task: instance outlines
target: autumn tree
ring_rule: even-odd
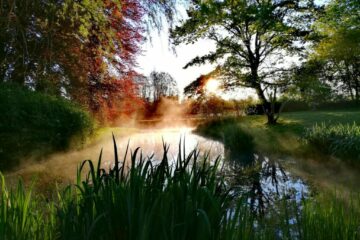
[[[86,106],[95,112],[104,106],[112,105],[110,98],[124,98],[133,92],[133,84],[120,83],[119,81],[131,81],[135,74],[136,57],[140,52],[140,45],[144,39],[147,28],[158,26],[162,15],[171,21],[174,13],[175,0],[158,1],[154,0],[91,0],[87,1],[57,0],[9,0],[1,1],[0,8],[0,81],[15,82],[52,95],[63,96],[76,101]],[[126,85],[131,89],[122,89]]]
[[[190,44],[202,38],[209,39],[216,43],[216,50],[204,56],[198,56],[188,63],[185,67],[207,63],[217,63],[227,88],[245,87],[254,89],[264,108],[269,124],[275,124],[278,117],[275,113],[274,104],[277,95],[287,84],[283,74],[291,67],[290,61],[296,62],[295,58],[304,48],[304,42],[310,31],[310,26],[315,17],[314,12],[316,8],[311,0],[261,0],[257,1],[247,0],[226,0],[222,1],[212,0],[202,1],[192,0],[188,13],[189,18],[172,30],[172,37],[175,45],[183,43]]]

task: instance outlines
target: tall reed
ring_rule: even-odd
[[[56,218],[54,204],[52,203],[48,203],[42,204],[40,199],[35,196],[33,192],[32,187],[28,190],[25,189],[23,182],[20,179],[15,189],[8,190],[6,186],[4,176],[0,174],[1,182],[0,205],[0,239],[12,240],[11,239],[17,240],[40,239],[55,239],[55,230]]]
[[[327,125],[329,124],[322,123],[322,124],[313,126],[313,127],[307,130],[304,137],[308,144],[314,147],[320,151],[327,154],[331,154],[335,156],[356,162],[360,160],[360,126],[356,125],[355,123],[351,125],[347,124]]]
[[[179,153],[176,161],[171,163],[167,153],[169,147],[163,144],[164,152],[162,160],[159,164],[155,164],[152,157],[147,158],[143,157],[139,149],[132,152],[130,158],[131,166],[127,167],[126,162],[126,153],[120,164],[115,139],[114,140],[114,167],[108,172],[101,168],[102,155],[101,154],[96,168],[91,161],[84,162],[78,173],[79,177],[84,169],[85,164],[89,165],[90,171],[84,182],[79,179],[76,188],[68,191],[63,199],[59,213],[61,217],[59,223],[62,239],[78,239],[85,235],[87,239],[215,239],[220,237],[220,230],[222,221],[227,212],[228,203],[230,199],[224,189],[223,181],[217,175],[218,159],[212,165],[207,157],[199,161],[199,152],[195,150],[185,156],[185,149],[179,148]]]

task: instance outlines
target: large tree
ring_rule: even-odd
[[[291,67],[290,61],[296,62],[295,58],[304,48],[304,43],[310,31],[310,26],[314,20],[316,7],[311,0],[225,0],[221,1],[213,0],[200,1],[192,0],[188,13],[189,18],[171,31],[174,44],[191,44],[202,38],[213,40],[216,44],[216,50],[204,56],[196,57],[184,67],[207,63],[217,63],[218,67],[215,72],[221,75],[225,82],[225,87],[232,88],[241,86],[254,89],[264,108],[269,124],[275,124],[278,117],[275,113],[274,104],[277,95],[287,83],[287,78],[283,76]]]
[[[147,27],[159,26],[160,19],[163,14],[171,21],[176,0],[75,0],[2,0],[0,6],[0,81],[15,82],[52,95],[64,96],[77,101],[96,113],[102,106],[112,105],[111,99],[124,98],[129,94],[123,94],[134,92],[134,87],[129,82],[135,75],[136,57],[140,52],[140,45],[144,39]]]

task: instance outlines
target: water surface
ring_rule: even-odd
[[[15,179],[19,176],[25,177],[25,181],[29,181],[34,175],[38,176],[40,182],[45,185],[55,180],[62,182],[74,182],[76,174],[76,169],[83,160],[91,159],[96,163],[101,149],[103,149],[103,155],[102,168],[107,169],[112,167],[114,162],[113,151],[112,132],[114,131],[118,147],[120,158],[125,155],[126,147],[129,144],[129,151],[128,155],[138,147],[144,156],[153,156],[154,161],[162,158],[164,143],[169,147],[168,155],[169,159],[174,161],[178,158],[179,146],[181,142],[181,150],[188,154],[196,148],[201,153],[200,157],[206,156],[213,161],[220,156],[222,168],[220,172],[226,180],[228,185],[233,189],[232,194],[237,195],[248,195],[249,203],[256,211],[262,212],[270,204],[274,201],[281,198],[292,199],[298,201],[309,194],[309,187],[300,177],[296,176],[290,171],[285,168],[281,159],[271,158],[258,153],[248,154],[240,159],[230,159],[233,154],[229,154],[229,149],[220,142],[197,135],[192,132],[193,129],[189,127],[176,127],[174,128],[143,128],[133,129],[128,133],[113,129],[104,133],[102,138],[82,149],[65,153],[54,154],[47,159],[37,163],[23,165],[17,170],[7,175],[7,179]]]

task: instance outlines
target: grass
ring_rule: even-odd
[[[3,175],[1,178],[0,210],[0,211],[0,239],[15,240],[42,239],[55,239],[55,209],[53,203],[45,203],[33,194],[32,188],[26,190],[21,180],[15,189],[7,189]]]
[[[316,112],[312,111],[300,112],[283,113],[278,124],[273,126],[266,125],[266,118],[263,116],[249,116],[224,120],[216,120],[210,123],[206,123],[198,127],[196,131],[198,134],[212,137],[224,142],[224,133],[230,133],[228,138],[233,138],[233,141],[239,141],[239,144],[245,144],[241,147],[236,148],[241,150],[249,146],[249,139],[252,138],[253,149],[268,155],[284,155],[308,157],[313,156],[318,157],[323,154],[315,148],[308,145],[304,145],[302,140],[308,128],[311,128],[317,124],[323,123],[329,126],[341,124],[360,124],[360,111],[320,111]],[[243,134],[248,135],[243,139]],[[236,133],[241,131],[241,135]],[[236,136],[231,137],[232,134]]]
[[[129,161],[125,161],[126,155],[120,160],[115,140],[114,141],[114,166],[107,171],[101,168],[102,153],[100,154],[97,166],[91,161],[85,161],[79,168],[76,186],[69,185],[62,191],[58,191],[55,198],[46,201],[40,196],[33,196],[31,188],[27,191],[21,183],[14,189],[7,190],[3,177],[0,198],[0,239],[202,239],[354,239],[359,239],[360,211],[359,213],[360,198],[357,194],[350,197],[351,201],[344,202],[337,194],[328,194],[321,198],[303,200],[299,203],[289,201],[285,198],[280,200],[264,215],[257,215],[252,212],[246,200],[241,197],[235,199],[229,193],[232,189],[218,173],[220,161],[205,158],[201,159],[196,149],[186,156],[180,144],[177,160],[173,161],[167,157],[167,147],[164,143],[164,153],[158,164],[150,157],[143,156],[138,148],[133,152],[126,151],[130,156]],[[83,172],[87,177],[81,177]]]
[[[304,138],[308,144],[315,147],[325,153],[328,154],[347,159],[351,159],[353,162],[360,160],[360,126],[353,123],[352,125],[348,124],[344,124],[330,125],[323,123],[319,125],[316,125],[311,128],[307,129]]]

